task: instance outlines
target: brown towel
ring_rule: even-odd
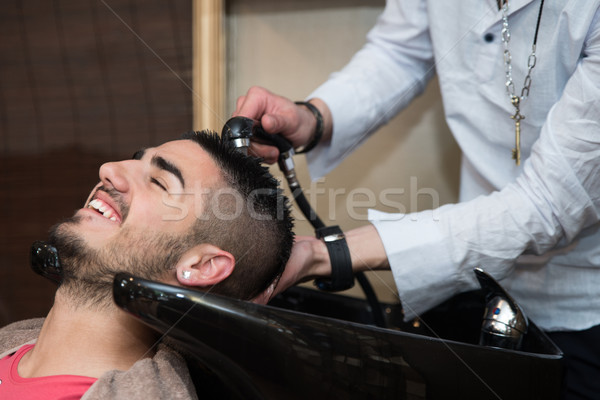
[[[15,322],[0,329],[0,359],[4,358],[5,356],[13,353],[23,345],[35,342],[38,336],[44,321],[43,317]]]
[[[198,399],[190,377],[186,363],[183,357],[169,347],[161,344],[153,358],[148,358],[138,361],[127,371],[112,370],[105,373],[90,388],[84,395],[81,400],[110,399],[163,399],[168,400]],[[43,318],[21,321],[6,326],[0,329],[0,358],[12,353],[25,344],[35,342],[43,323]]]
[[[192,399],[198,399],[184,359],[177,353],[165,345],[160,345],[153,359],[148,358],[138,361],[128,371],[110,371],[102,375],[100,379],[85,393],[81,400],[104,399],[171,399],[175,400]]]

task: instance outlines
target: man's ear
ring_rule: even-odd
[[[187,251],[181,258],[177,264],[176,269],[176,274],[177,280],[181,285],[202,287],[214,285],[226,279],[233,271],[235,264],[235,259],[233,255],[211,244],[200,244]]]

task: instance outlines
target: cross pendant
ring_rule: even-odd
[[[516,165],[520,165],[521,160],[520,143],[520,121],[526,118],[520,112],[520,100],[518,96],[513,96],[511,99],[512,104],[514,105],[516,109],[515,114],[510,117],[515,121],[515,147],[512,151],[512,159],[516,161]]]

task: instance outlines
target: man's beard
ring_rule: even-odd
[[[171,235],[163,233],[137,233],[125,227],[118,236],[107,245],[100,249],[92,249],[79,234],[69,227],[79,224],[81,217],[74,216],[51,228],[49,242],[57,249],[63,273],[63,280],[59,290],[68,296],[70,303],[75,306],[84,306],[105,307],[112,304],[112,283],[116,272],[126,272],[148,280],[160,280],[165,278],[169,270],[174,269],[177,262],[189,247],[189,239],[184,235]]]

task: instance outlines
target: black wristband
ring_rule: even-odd
[[[327,291],[339,291],[348,289],[354,286],[354,274],[352,268],[351,257],[345,237],[339,226],[331,226],[316,229],[316,237],[324,240],[328,250],[332,270],[330,279],[320,278],[315,280],[315,284],[319,289]]]
[[[305,153],[311,150],[318,144],[321,139],[323,135],[324,128],[323,123],[323,118],[321,112],[312,104],[308,102],[298,101],[294,103],[297,105],[302,105],[308,108],[312,112],[316,119],[316,123],[315,134],[309,143],[299,150],[294,151],[296,154],[300,154]]]

